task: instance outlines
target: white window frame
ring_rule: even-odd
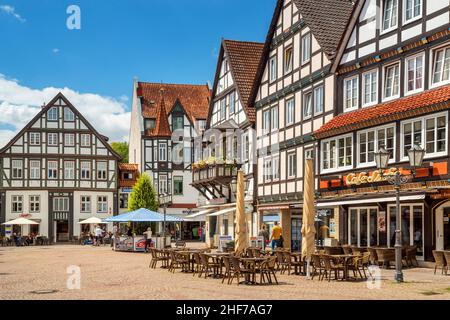
[[[98,196],[97,199],[97,213],[101,214],[104,213],[108,213],[108,197],[106,196]]]
[[[359,131],[357,133],[357,161],[358,167],[371,167],[376,166],[375,158],[373,162],[360,162],[360,156],[361,152],[360,145],[361,140],[360,139],[360,135],[364,133],[368,134],[370,132],[374,131],[374,151],[375,153],[379,151],[380,147],[378,143],[379,142],[378,131],[383,130],[387,131],[389,128],[393,129],[394,134],[393,139],[393,150],[392,159],[389,160],[389,164],[395,163],[396,155],[396,141],[397,137],[396,132],[396,127],[395,123],[385,125],[381,126]],[[368,151],[366,151],[366,152],[368,156]]]
[[[271,109],[267,109],[263,111],[263,115],[262,128],[263,134],[269,134],[271,130]]]
[[[178,196],[183,196],[184,194],[184,180],[183,176],[173,176],[173,195]],[[180,182],[180,180],[182,185],[182,189],[181,193],[175,193],[175,182]]]
[[[295,97],[291,97],[285,101],[286,117],[285,116],[286,122],[285,126],[289,126],[295,123]]]
[[[29,198],[29,212],[32,213],[40,213],[40,196],[38,195],[30,195]]]
[[[30,168],[30,180],[40,180],[41,176],[41,161],[39,160],[30,160],[29,164]]]
[[[280,179],[280,156],[278,155],[274,155],[276,156],[272,156],[272,181],[279,181]]]
[[[321,162],[320,166],[321,170],[321,173],[329,173],[334,172],[347,171],[353,169],[354,155],[354,144],[353,133],[335,137],[324,140],[321,143]],[[346,140],[347,138],[351,138],[351,151],[352,149],[351,164],[349,165],[339,166],[339,140],[342,139]],[[323,158],[324,144],[332,142],[330,141],[335,141],[335,149],[334,159],[335,166],[333,167],[329,166],[328,170],[323,168]],[[332,151],[328,150],[328,162],[330,163],[331,158],[330,157],[331,152]],[[344,159],[348,156],[345,151],[344,155]],[[345,150],[346,151],[346,147]]]
[[[410,0],[403,0],[403,25],[413,22],[422,18],[423,12],[423,2],[427,0],[411,0],[413,5],[412,10],[412,17],[408,19],[407,16],[407,2]],[[414,12],[415,4],[416,1],[420,1],[420,5],[419,14],[420,15],[414,16]]]
[[[81,196],[80,199],[80,212],[83,213],[91,213],[92,209],[92,207],[91,196]]]
[[[59,165],[58,161],[54,160],[51,160],[47,161],[47,179],[50,180],[57,180],[59,175],[58,165]]]
[[[277,56],[275,55],[269,59],[269,83],[272,83],[277,80],[278,75],[277,74],[278,70],[277,72]]]
[[[47,145],[50,146],[58,146],[59,140],[59,134],[57,133],[48,133],[47,136]],[[51,137],[53,138],[50,138]],[[53,143],[50,143],[51,142]]]
[[[424,91],[425,81],[425,54],[426,53],[423,52],[416,54],[405,58],[405,68],[404,73],[405,71],[404,79],[405,89],[404,87],[405,96],[413,94]],[[421,88],[417,89],[416,87],[414,90],[409,91],[408,82],[409,79],[408,64],[410,60],[414,60],[414,67],[415,65],[414,74],[414,85],[416,85],[417,67],[417,58],[422,58],[422,73]]]
[[[234,90],[230,95],[229,93],[229,113],[232,114],[236,113],[236,98]]]
[[[91,174],[92,166],[90,161],[80,161],[80,179],[83,180],[91,180]]]
[[[15,195],[11,196],[11,212],[14,213],[23,213],[23,208],[24,210],[23,203],[23,196],[19,195]],[[14,208],[16,205],[17,209]]]
[[[47,112],[47,121],[58,121],[58,114],[59,112],[58,107],[51,107]],[[53,117],[56,116],[56,118]]]
[[[314,88],[313,93],[313,110],[314,116],[322,114],[324,112],[325,96],[324,86],[322,85],[321,85]],[[319,103],[318,105],[317,93],[320,92],[321,92],[320,99],[319,98]],[[320,106],[320,109],[318,109],[318,106]]]
[[[297,174],[297,152],[295,151],[293,152],[288,152],[287,155],[287,173],[288,179],[291,179],[296,178]]]
[[[95,164],[97,165],[96,170],[97,168],[97,180],[107,180],[108,176],[108,163],[105,161],[99,161]]]
[[[68,133],[64,134],[64,145],[67,147],[71,147],[75,146],[75,134],[71,133]]]
[[[359,101],[359,77],[360,76],[356,75],[344,79],[343,84],[343,104],[344,112],[349,112],[358,109]],[[351,101],[351,106],[347,108],[347,102],[348,98],[347,93],[347,85],[348,81],[352,83],[351,90],[352,94]],[[354,91],[353,83],[354,85],[354,80],[356,80],[356,102],[353,106],[353,102],[355,98],[353,95]]]
[[[160,195],[167,194],[169,190],[168,187],[168,176],[166,175],[160,175],[158,178],[158,192]]]
[[[67,180],[74,180],[75,178],[75,162],[73,161],[64,161],[64,179]]]
[[[422,122],[421,130],[422,140],[420,146],[426,150],[427,141],[426,138],[426,121],[429,119],[436,119],[445,116],[446,118],[446,131],[445,136],[446,140],[445,147],[445,151],[430,153],[426,153],[424,159],[428,159],[433,158],[447,156],[448,154],[448,132],[449,128],[448,121],[448,112],[441,112],[422,117],[405,120],[400,123],[401,137],[402,137],[400,145],[401,159],[402,162],[409,161],[408,156],[404,154],[405,145],[404,147],[404,125],[406,124],[413,123],[418,121]],[[437,150],[436,127],[435,129],[435,150]],[[415,141],[412,140],[412,144],[414,145]]]
[[[60,212],[69,212],[69,198],[65,197],[56,197],[54,198],[53,199],[53,211]]]
[[[158,145],[158,161],[163,162],[167,161],[167,148],[168,150],[167,143],[165,142],[159,142]]]
[[[372,106],[378,104],[379,94],[379,72],[378,68],[376,68],[368,71],[362,74],[362,98],[361,96],[362,102],[362,107],[367,107]],[[372,101],[372,91],[370,93],[371,100],[370,102],[366,102],[366,76],[369,75],[370,77],[370,86],[372,90],[373,78],[374,73],[376,75],[375,92],[375,99],[376,100]]]
[[[91,145],[91,135],[89,134],[81,134],[80,137],[80,141],[81,147],[90,147]]]
[[[271,126],[270,124],[271,131],[275,131],[279,129],[279,113],[278,106],[275,106],[270,109],[270,119]]]
[[[312,118],[313,112],[313,92],[311,91],[309,92],[305,92],[303,95],[303,117],[304,121],[306,119]],[[307,99],[308,95],[310,97],[309,100],[309,104]]]
[[[14,179],[23,179],[24,177],[24,160],[22,159],[12,159],[11,162],[11,178]]]
[[[37,132],[30,132],[29,139],[29,144],[32,146],[36,146],[41,144],[41,133]]]
[[[301,39],[302,50],[301,55],[301,62],[302,66],[308,63],[311,59],[311,53],[312,55],[311,48],[311,33],[306,33]]]
[[[284,70],[283,70],[285,75],[290,73],[293,71],[294,57],[294,52],[293,45],[289,46],[287,46],[284,50]],[[288,58],[287,54],[290,50],[291,53],[289,57]]]
[[[443,50],[444,52],[444,59],[442,63],[441,72],[441,80],[443,74],[445,63],[445,54],[446,50],[450,50],[450,42],[448,42],[443,45],[438,47],[433,48],[430,52],[431,55],[430,60],[430,88],[434,88],[442,86],[448,84],[450,84],[450,76],[449,74],[449,79],[440,81],[435,83],[434,82],[435,65],[434,65],[436,54],[439,51]]]
[[[382,87],[382,98],[383,96],[382,102],[385,102],[390,101],[396,99],[400,97],[401,87],[401,61],[399,60],[392,63],[385,65],[382,67],[383,73],[382,82],[383,80]],[[386,92],[387,84],[386,80],[387,69],[393,67],[395,68],[395,66],[398,66],[398,93],[395,95],[391,95],[390,97],[386,97]],[[394,76],[392,84],[392,92],[394,91],[395,75],[395,70],[394,68],[394,72],[393,76]]]
[[[64,121],[67,122],[74,122],[75,120],[75,115],[73,111],[68,107],[64,107],[64,111],[63,109],[64,115]]]
[[[267,157],[263,159],[263,179],[264,183],[268,183],[272,181],[273,179],[272,159],[271,157]]]
[[[392,0],[393,2],[392,10],[394,7],[395,7],[396,15],[396,21],[395,25],[391,25],[392,23],[390,22],[390,26],[389,27],[385,29],[384,26],[385,18],[384,20],[385,14],[385,5],[388,0],[382,0],[380,14],[381,14],[380,23],[381,27],[380,34],[384,34],[394,30],[398,28],[399,20],[399,5],[398,0]],[[392,21],[394,9],[391,13],[390,21],[391,21]],[[393,5],[396,3],[396,6]]]

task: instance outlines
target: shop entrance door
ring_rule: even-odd
[[[376,246],[379,244],[378,221],[378,208],[374,207],[375,208],[350,208],[350,214],[348,224],[348,233],[349,245],[352,245],[360,247],[365,247]]]
[[[436,209],[436,250],[450,250],[450,221],[449,223],[450,217],[450,203],[448,202]]]
[[[302,235],[301,231],[302,227],[302,219],[300,218],[292,218],[291,223],[291,250],[294,251],[301,251],[302,241]]]
[[[69,226],[68,221],[67,221],[62,220],[54,222],[56,223],[56,238],[57,242],[68,242],[69,240]]]

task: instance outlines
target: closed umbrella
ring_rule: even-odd
[[[248,236],[246,218],[244,196],[245,191],[244,186],[244,175],[243,171],[239,170],[238,172],[237,181],[236,210],[236,237],[235,235],[236,246],[235,251],[237,255],[245,251],[248,246]]]
[[[315,250],[315,232],[316,234],[315,225],[314,190],[315,190],[314,184],[315,184],[314,178],[313,163],[313,159],[307,159],[306,162],[304,184],[303,216],[302,231],[302,255],[303,259],[307,259],[307,276],[309,279],[310,273],[310,266],[311,256]]]

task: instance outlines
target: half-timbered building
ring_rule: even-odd
[[[137,164],[121,163],[119,165],[119,188],[118,192],[119,204],[119,214],[128,213],[128,204],[130,196],[131,196],[132,190],[136,183],[139,177],[139,170]]]
[[[195,148],[200,151],[196,159],[196,165],[193,169],[193,186],[203,194],[206,200],[198,214],[206,215],[206,239],[208,243],[215,237],[217,246],[217,235],[234,235],[234,221],[236,207],[235,198],[230,185],[237,175],[237,170],[243,170],[247,186],[245,198],[248,229],[252,235],[257,232],[257,220],[254,212],[256,196],[255,189],[256,162],[255,151],[256,142],[255,127],[255,111],[250,99],[263,48],[263,43],[223,40],[221,46],[215,77],[207,125],[207,130],[199,144]],[[201,142],[205,141],[205,148]]]
[[[168,205],[167,214],[173,215],[184,218],[195,211],[201,195],[192,185],[192,164],[194,160],[194,139],[205,130],[210,98],[210,90],[208,85],[194,85],[136,82],[134,83],[129,150],[129,162],[138,164],[139,171],[150,175],[159,195],[171,195],[172,203]],[[198,221],[183,223],[183,238],[192,238],[191,226],[198,226]]]
[[[423,167],[401,188],[401,206],[403,245],[417,246],[417,254],[420,259],[432,258],[432,249],[450,249],[449,162],[450,54],[449,0],[366,0],[358,1],[348,29],[338,50],[332,69],[337,74],[336,117],[315,132],[315,136],[320,142],[319,164],[320,176],[318,208],[332,212],[336,236],[342,244],[364,246],[394,246],[396,211],[394,186],[380,176],[375,163],[375,154],[382,147],[390,152],[391,173],[398,169],[407,176],[409,170],[408,151],[416,144],[426,151]]]
[[[275,221],[280,222],[283,229],[284,245],[296,250],[300,248],[303,192],[304,160],[309,157],[315,157],[317,147],[312,134],[335,115],[335,76],[330,70],[337,53],[338,46],[345,31],[351,15],[355,8],[354,3],[346,0],[327,0],[323,1],[301,0],[278,0],[265,45],[264,52],[257,79],[258,85],[253,94],[256,116],[258,143],[258,174],[257,181],[259,222],[267,224],[270,230]]]
[[[106,138],[98,133],[95,129],[67,99],[63,94],[59,94],[41,110],[0,152],[0,219],[1,223],[21,217],[25,217],[39,223],[24,232],[31,232],[49,237],[52,242],[68,241],[80,235],[81,227],[78,222],[93,216],[100,218],[107,218],[117,212],[117,204],[118,162],[120,158],[109,145]]]

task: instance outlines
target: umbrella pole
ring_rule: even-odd
[[[309,256],[307,259],[306,275],[306,279],[311,280],[310,269],[310,265],[311,259]]]

